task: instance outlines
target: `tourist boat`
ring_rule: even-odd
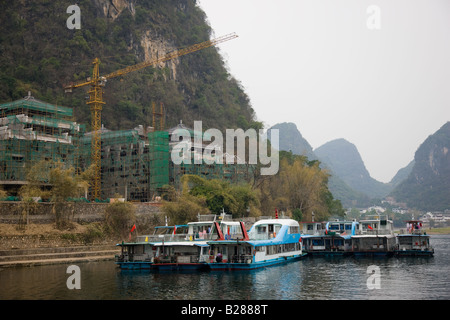
[[[117,245],[122,249],[121,254],[116,256],[115,261],[122,269],[176,270],[202,270],[207,268],[206,262],[209,255],[209,247],[206,241],[216,239],[218,233],[222,234],[225,232],[229,238],[238,236],[235,231],[240,224],[236,221],[232,221],[231,216],[222,214],[219,218],[215,215],[199,216],[197,222],[191,222],[186,225],[166,226],[158,226],[152,235],[141,235],[133,242],[123,242]],[[212,220],[207,219],[212,216]]]
[[[396,243],[396,238],[393,229],[393,222],[386,217],[375,216],[375,217],[359,221],[359,227],[355,235],[351,235],[352,245],[352,252],[355,257],[362,256],[393,256],[394,254]]]
[[[221,270],[250,270],[296,260],[306,255],[302,251],[299,222],[291,219],[265,219],[256,222],[247,234],[243,222],[241,222],[241,226],[243,237],[240,239],[230,240],[226,240],[223,234],[220,234],[218,239],[214,241],[208,241],[211,253],[208,265],[212,271]]]
[[[303,250],[311,256],[344,256],[352,254],[352,236],[355,235],[359,224],[357,221],[344,221],[334,220],[336,221],[320,222],[302,222],[302,236]]]
[[[397,237],[397,241],[395,253],[396,256],[425,256],[429,257],[434,255],[434,250],[430,243],[430,237],[422,228],[422,221],[418,220],[410,220],[405,222],[407,223],[406,233],[398,234]]]

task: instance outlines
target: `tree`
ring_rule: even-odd
[[[74,213],[74,204],[68,200],[79,197],[86,189],[89,185],[89,180],[92,174],[93,167],[76,175],[73,167],[66,167],[64,163],[42,160],[30,167],[26,175],[27,183],[19,189],[19,194],[22,199],[22,210],[23,216],[27,218],[35,203],[39,199],[48,199],[53,203],[52,208],[52,212],[55,216],[56,227],[60,229],[70,226],[69,221],[70,214]]]
[[[259,198],[257,192],[251,188],[251,186],[247,184],[232,184],[225,180],[214,179],[210,180],[205,179],[199,176],[191,175],[186,175],[182,177],[182,181],[184,181],[184,192],[189,192],[190,195],[198,197],[204,197],[208,209],[213,213],[218,214],[223,210],[227,213],[233,214],[234,217],[244,217],[249,215],[252,208],[256,211],[259,206]]]
[[[114,202],[108,205],[105,210],[105,222],[108,229],[110,233],[114,235],[119,236],[123,239],[126,239],[127,236],[131,227],[136,221],[135,212],[135,208],[131,203],[127,202],[119,202]]]
[[[261,208],[267,208],[272,212],[273,208],[276,208],[292,212],[296,219],[310,219],[313,211],[317,218],[325,220],[331,215],[337,215],[341,216],[345,213],[340,202],[334,199],[328,188],[328,179],[329,175],[327,171],[320,168],[320,161],[309,161],[307,157],[294,155],[290,152],[280,152],[280,171],[275,175],[262,178],[256,177],[257,182],[255,185],[259,190],[260,194]]]

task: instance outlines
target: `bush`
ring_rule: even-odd
[[[114,202],[107,206],[105,213],[105,219],[106,225],[109,231],[113,235],[119,236],[123,239],[126,238],[132,226],[136,222],[135,212],[135,208],[131,203],[127,202]]]

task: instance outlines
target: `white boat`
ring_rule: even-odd
[[[396,243],[396,238],[394,233],[392,220],[389,220],[387,216],[382,217],[380,216],[375,216],[371,218],[359,221],[359,226],[356,235],[351,236],[352,242],[352,252],[354,256],[391,256],[394,254]]]
[[[305,255],[302,250],[302,246],[300,234],[300,227],[297,221],[290,219],[265,219],[256,222],[247,234],[242,221],[241,225],[243,236],[241,239],[231,240],[225,240],[223,235],[218,239],[214,241],[209,241],[211,255],[208,265],[211,270],[250,270],[282,263],[299,259]]]
[[[116,257],[115,262],[123,269],[173,270],[202,270],[207,268],[207,258],[209,258],[209,247],[206,241],[217,239],[219,234],[226,233],[228,238],[237,237],[240,233],[235,231],[240,228],[240,223],[232,220],[230,215],[223,214],[219,216],[214,215],[198,216],[198,222],[191,222],[185,225],[167,226],[156,226],[153,234],[149,235],[141,235],[133,242],[123,242],[117,245],[122,248],[121,254]]]
[[[397,243],[395,253],[396,256],[434,256],[434,250],[430,243],[430,236],[426,234],[422,227],[422,221],[418,220],[410,220],[406,221],[407,225],[406,232],[401,234],[397,234]]]

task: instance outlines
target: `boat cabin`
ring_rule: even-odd
[[[430,243],[430,238],[423,229],[422,221],[418,220],[410,220],[406,222],[406,234],[402,229],[402,234],[397,235],[397,243],[396,256],[431,256],[434,254],[434,250]]]
[[[394,233],[393,228],[393,221],[388,219],[388,217],[374,216],[368,219],[360,220],[358,229],[356,234],[367,235],[391,235]]]

